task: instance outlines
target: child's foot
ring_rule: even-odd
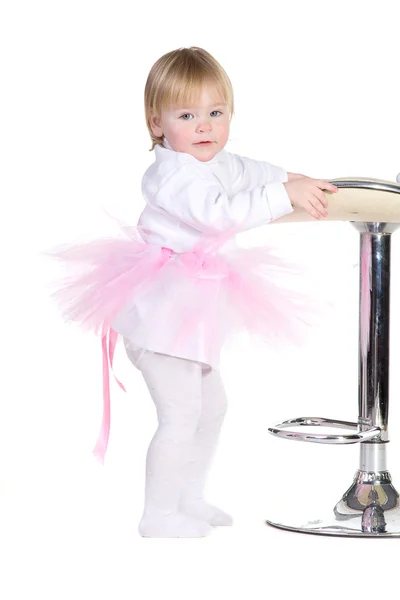
[[[214,526],[230,526],[233,524],[233,520],[231,516],[225,512],[201,499],[189,502],[180,503],[180,510],[186,514],[203,520]]]
[[[170,538],[182,538],[203,537],[212,532],[213,528],[208,522],[195,517],[180,513],[168,514],[167,515],[153,511],[144,515],[140,521],[138,530],[142,537]]]

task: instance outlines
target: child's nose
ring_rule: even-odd
[[[207,131],[211,130],[211,124],[209,120],[203,120],[198,126],[198,130],[201,131]]]

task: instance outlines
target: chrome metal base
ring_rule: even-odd
[[[391,477],[388,471],[371,472],[358,470],[355,475],[353,483],[333,509],[325,518],[309,520],[300,520],[290,523],[284,518],[282,522],[267,520],[266,523],[277,528],[303,533],[337,536],[358,537],[400,537],[400,508],[399,495],[391,481]]]
[[[328,444],[360,443],[360,463],[353,482],[340,501],[327,507],[326,517],[311,520],[297,519],[293,511],[299,511],[303,495],[299,493],[290,507],[290,517],[266,521],[268,525],[296,532],[336,536],[359,537],[400,537],[400,510],[399,495],[392,484],[386,461],[386,450],[388,442],[389,379],[390,255],[392,233],[400,227],[400,223],[370,222],[358,222],[353,224],[360,234],[359,325],[359,341],[358,345],[359,367],[358,420],[354,422],[321,418],[302,417],[285,421],[269,429],[270,433],[283,439]],[[294,426],[317,426],[351,429],[354,433],[341,435],[306,433],[288,430]],[[354,182],[342,181],[343,187],[367,187],[372,182],[364,183],[358,180]],[[304,497],[310,502],[310,493]],[[400,193],[398,185],[395,193]]]

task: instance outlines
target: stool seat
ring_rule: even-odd
[[[356,177],[348,177],[328,180],[339,188],[338,192],[325,192],[328,197],[328,216],[321,221],[381,222],[390,223],[400,223],[400,184],[379,179],[371,179]],[[304,210],[297,208],[291,213],[275,220],[270,224],[278,224],[292,222],[298,222],[317,221]]]

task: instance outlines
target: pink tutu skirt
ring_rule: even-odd
[[[149,350],[157,351],[157,341],[162,341],[172,355],[185,356],[185,351],[196,341],[202,349],[205,362],[217,365],[221,348],[227,340],[236,334],[246,332],[264,342],[282,340],[298,344],[303,341],[311,325],[315,325],[320,308],[316,299],[299,289],[298,282],[302,280],[304,269],[289,265],[267,247],[240,248],[236,244],[228,250],[223,248],[224,243],[233,241],[236,231],[230,230],[212,237],[207,236],[189,252],[177,253],[169,248],[144,243],[139,227],[124,227],[123,231],[127,239],[106,238],[59,246],[44,253],[61,261],[72,273],[54,283],[55,290],[51,294],[58,306],[65,322],[78,324],[82,329],[100,335],[103,354],[103,421],[94,454],[103,463],[110,432],[110,401],[109,368],[112,364],[118,333],[134,340],[149,336],[156,342]],[[119,386],[126,391],[121,382],[116,379]]]

